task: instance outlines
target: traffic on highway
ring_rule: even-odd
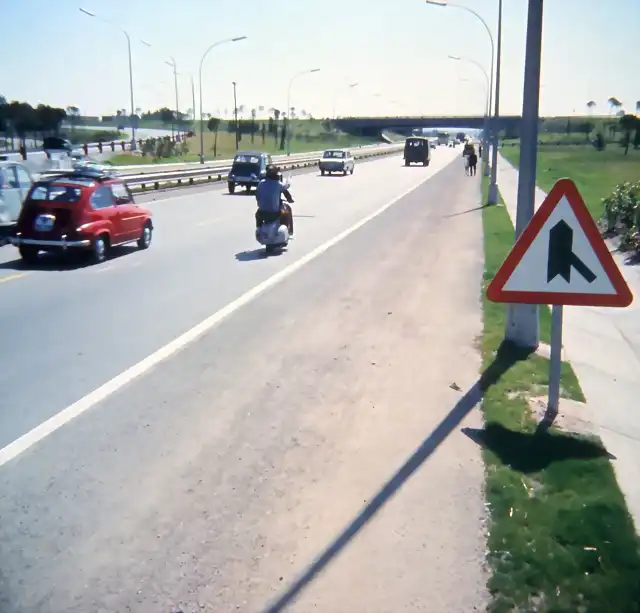
[[[206,506],[227,524],[237,489],[230,484],[236,462],[248,461],[258,471],[268,455],[261,454],[257,465],[242,449],[246,444],[258,454],[253,432],[265,443],[265,432],[276,425],[234,426],[234,421],[256,415],[261,424],[271,410],[264,394],[281,379],[279,361],[291,353],[277,340],[279,327],[302,315],[298,306],[280,321],[278,297],[288,306],[311,291],[307,284],[346,283],[351,265],[340,250],[392,249],[407,231],[393,204],[428,216],[424,223],[444,223],[434,210],[428,186],[442,174],[457,179],[459,152],[440,147],[428,168],[405,168],[400,151],[360,162],[356,173],[323,178],[317,166],[287,171],[284,178],[294,199],[295,239],[278,257],[269,257],[254,237],[255,190],[229,194],[225,182],[133,195],[138,211],[153,220],[154,246],[114,246],[108,259],[93,245],[93,259],[42,253],[37,260],[21,261],[14,246],[0,248],[0,287],[2,306],[4,352],[11,356],[0,369],[3,409],[0,413],[0,516],[17,518],[0,526],[3,549],[3,580],[13,591],[2,611],[30,611],[45,597],[50,611],[85,611],[98,601],[112,603],[115,611],[139,601],[142,612],[159,597],[190,603],[188,582],[177,581],[173,570],[161,571],[159,558],[145,553],[161,545],[162,557],[180,555],[167,540],[175,537],[175,526],[196,526],[192,495],[178,485],[185,470],[214,470],[206,477],[210,494],[220,496],[224,507]],[[94,196],[104,189],[116,200],[118,180],[84,171],[84,176],[63,176],[36,183],[30,199],[49,207],[73,207],[87,198],[88,224],[105,229],[109,206],[131,220],[133,211]],[[247,319],[269,322],[269,336],[260,339],[261,350],[242,346],[256,334]],[[299,384],[288,384],[292,413],[281,402],[273,418],[292,420],[302,405],[293,399]],[[243,547],[240,582],[250,581],[252,548],[242,536],[237,544]],[[205,460],[201,454],[221,453],[233,430],[239,456]],[[253,372],[263,392],[237,378],[242,354],[247,372]],[[204,570],[208,538],[195,527],[203,546],[189,546]],[[210,356],[227,355],[212,383]],[[233,556],[234,544],[216,541],[220,557]],[[124,581],[122,563],[135,559],[137,570]],[[272,449],[280,458],[291,447],[287,442]],[[263,514],[270,504],[265,498],[251,513]],[[144,587],[151,579],[164,582],[164,587]],[[155,379],[171,381],[171,394]],[[298,427],[277,430],[291,437]],[[207,397],[209,410],[197,409]],[[230,537],[224,528],[215,539]],[[46,552],[58,551],[55,563]]]
[[[543,0],[413,0],[398,6],[359,0],[323,7],[309,2],[97,2],[86,3],[8,2],[3,9],[6,61],[0,65],[0,415],[0,613],[464,613],[477,612],[640,613],[640,487],[640,418],[634,409],[640,392],[640,306],[640,110],[637,57],[628,53],[640,7],[625,6],[624,19],[606,19],[606,6],[581,11],[581,28],[566,29],[568,2],[555,3],[543,18]]]

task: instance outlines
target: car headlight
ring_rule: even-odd
[[[256,174],[255,173],[251,173],[250,178],[254,180],[258,178]]]

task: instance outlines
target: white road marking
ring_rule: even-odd
[[[104,384],[15,440],[0,450],[0,466],[4,465],[113,394],[160,363],[181,350],[245,305],[333,247],[421,186],[425,182],[447,166],[448,163],[431,175],[424,176],[414,185],[375,211],[264,281],[254,287],[175,339],[105,383]]]

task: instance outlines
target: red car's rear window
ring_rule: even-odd
[[[56,183],[38,184],[34,185],[29,195],[28,199],[34,201],[46,201],[66,203],[77,203],[82,197],[83,188],[86,189],[91,186],[85,184],[81,185],[75,182]]]

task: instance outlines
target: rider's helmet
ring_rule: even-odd
[[[267,179],[278,180],[280,179],[280,170],[277,166],[273,165],[269,165],[266,169],[266,177]]]

